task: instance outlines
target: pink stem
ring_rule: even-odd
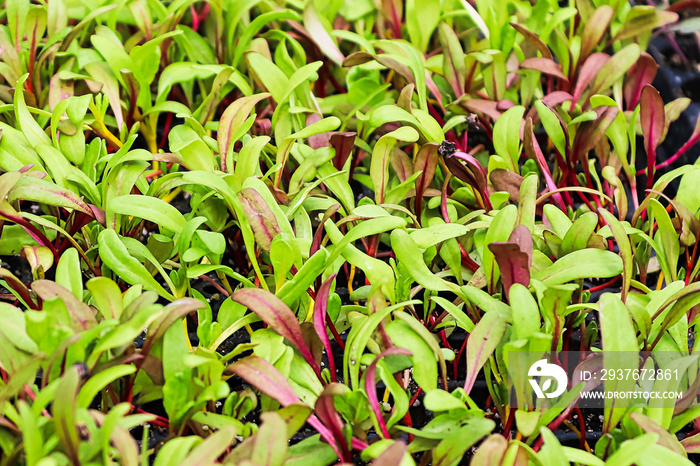
[[[671,157],[665,161],[657,165],[655,165],[654,170],[664,168],[674,162],[683,155],[693,146],[700,140],[700,133],[697,133],[690,139]],[[641,170],[637,172],[637,176],[644,174],[645,170]]]

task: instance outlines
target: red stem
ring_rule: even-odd
[[[584,291],[594,292],[599,291],[606,288],[610,286],[616,282],[620,279],[620,274],[607,282],[603,283],[603,284],[592,287]]]
[[[329,315],[327,313],[326,318],[326,322],[334,337],[334,338],[339,346],[344,352],[345,348],[345,344],[342,340]],[[330,356],[329,354],[329,358],[330,360]]]
[[[466,334],[465,339],[462,345],[461,346],[459,351],[453,362],[453,376],[456,380],[457,379],[458,369],[458,363],[461,359],[461,358],[465,351],[469,335],[470,334]]]
[[[582,412],[578,406],[574,409],[579,419],[580,441],[580,449],[583,450],[585,449],[586,439],[586,428],[585,423]]]
[[[510,411],[510,415],[509,413],[508,419],[504,427],[504,431],[503,434],[509,438],[511,437],[511,431],[515,416],[515,408],[511,408]]]

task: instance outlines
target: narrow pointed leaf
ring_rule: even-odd
[[[279,334],[292,343],[301,353],[320,378],[320,370],[313,357],[303,338],[301,328],[297,318],[287,305],[273,294],[265,290],[254,288],[246,288],[235,291],[231,296],[232,300],[247,307],[256,314],[267,324]]]
[[[581,38],[581,43],[580,60],[585,60],[596,46],[600,45],[602,39],[609,27],[615,12],[609,5],[603,5],[596,9],[586,22]]]
[[[663,101],[657,90],[650,85],[646,85],[642,91],[640,99],[642,132],[644,137],[644,144],[648,159],[647,188],[650,189],[653,185],[654,169],[656,162],[656,150],[659,144],[664,130],[665,120],[665,113]]]
[[[509,295],[509,290],[513,284],[518,283],[525,286],[529,286],[530,280],[530,271],[532,263],[532,259],[533,245],[531,233],[527,227],[523,225],[519,225],[514,229],[509,238],[508,242],[494,242],[489,244],[488,247],[494,255],[499,267],[503,282],[504,290],[507,298]]]
[[[556,191],[558,188],[551,175],[547,163],[541,150],[539,144],[535,138],[532,127],[532,119],[528,118],[525,123],[524,138],[524,142],[525,150],[528,156],[536,161],[545,178],[547,188],[551,191]],[[563,211],[567,211],[562,197],[560,193],[555,193],[553,196],[557,206]]]
[[[111,229],[106,229],[101,232],[98,237],[99,251],[100,259],[122,279],[128,283],[134,285],[141,285],[147,289],[153,290],[167,299],[173,299],[173,296],[164,289],[153,277],[142,263],[129,254],[127,249],[119,238],[116,232]]]
[[[506,330],[506,322],[501,314],[494,312],[487,312],[477,324],[472,332],[468,337],[466,352],[467,367],[466,371],[467,377],[465,381],[464,390],[469,394],[476,380],[477,375],[488,359],[494,352]]]
[[[560,65],[551,59],[542,57],[533,57],[525,60],[520,64],[521,68],[539,71],[544,74],[552,76],[562,80],[566,83],[568,83],[568,78],[563,73]]]
[[[217,140],[221,162],[222,171],[226,172],[228,167],[226,166],[228,153],[234,142],[243,135],[238,133],[258,102],[270,96],[267,92],[252,96],[239,98],[228,106],[221,116],[217,132]]]
[[[281,374],[277,368],[264,359],[253,355],[239,360],[227,367],[226,372],[236,374],[266,395],[285,406],[298,402],[299,398],[290,385],[286,377]]]
[[[262,196],[253,188],[248,187],[241,190],[238,194],[243,210],[253,231],[257,243],[265,252],[270,252],[271,243],[275,236],[281,232],[279,225],[273,211]]]
[[[634,109],[639,101],[643,89],[646,85],[650,85],[653,81],[657,73],[658,65],[652,57],[647,53],[643,52],[636,64],[632,67],[626,77],[623,89],[623,95],[626,102],[627,109]]]
[[[433,180],[439,158],[437,150],[439,145],[433,143],[429,143],[422,146],[416,155],[415,159],[414,168],[415,172],[422,172],[416,180],[416,214],[420,219],[422,200],[426,189]]]

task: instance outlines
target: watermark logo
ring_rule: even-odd
[[[567,386],[567,376],[565,371],[558,365],[548,363],[546,359],[541,359],[530,366],[528,373],[530,384],[538,398],[554,398],[563,394]],[[551,391],[553,381],[556,381],[557,385],[555,390]],[[533,377],[540,377],[539,382]]]

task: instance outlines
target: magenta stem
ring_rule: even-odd
[[[664,168],[673,163],[679,158],[683,155],[693,146],[700,140],[700,133],[696,133],[671,157],[665,161],[661,163],[654,166],[655,171],[659,169]],[[644,174],[645,170],[640,170],[635,174],[638,176]]]

